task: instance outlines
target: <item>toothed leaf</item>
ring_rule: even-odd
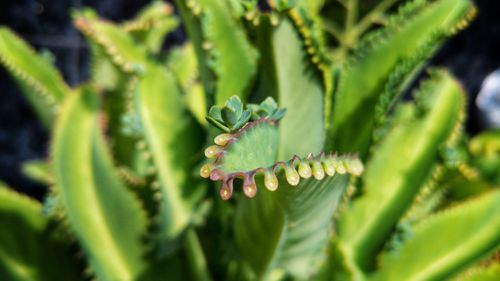
[[[422,45],[416,49],[415,53],[409,56],[399,60],[391,71],[386,81],[382,92],[375,107],[374,115],[373,134],[373,147],[382,139],[388,128],[390,121],[390,116],[391,112],[395,107],[402,96],[413,80],[413,79],[421,70],[434,51],[436,46],[441,40],[443,36],[436,34],[428,39],[428,42],[422,43]]]
[[[86,17],[84,12],[80,12],[75,15],[75,26],[85,35],[87,39],[99,46],[119,68],[128,73],[140,73],[144,72],[146,60],[146,49],[139,45],[135,44],[133,39],[130,34],[129,34],[115,25],[103,20]]]
[[[33,280],[46,281],[83,280],[81,271],[68,245],[57,236],[48,219],[43,217],[41,205],[37,202],[13,191],[0,183],[0,227],[3,231],[0,231],[0,280],[23,281]]]
[[[201,80],[203,85],[204,91],[211,99],[213,102],[214,84],[214,75],[209,66],[210,63],[209,56],[205,49],[205,39],[203,35],[202,24],[199,15],[199,6],[192,7],[187,5],[189,2],[182,0],[175,0],[176,7],[178,10],[182,18],[183,25],[190,40],[193,45],[193,49],[197,59],[197,65]],[[196,3],[195,1],[190,3]]]
[[[355,58],[346,66],[345,70],[341,75],[333,106],[333,112],[328,118],[330,122],[328,148],[341,152],[358,151],[364,155],[367,151],[373,132],[375,108],[374,106],[383,92],[383,87],[395,66],[400,59],[411,56],[424,44],[428,43],[430,38],[440,34],[444,36],[451,34],[459,27],[464,25],[472,13],[473,9],[471,1],[465,0],[451,0],[425,1],[415,0],[415,4],[410,2],[409,7],[416,6],[411,12],[401,9],[405,14],[404,19],[395,20],[385,30],[377,31],[375,35],[368,35],[366,46],[361,47],[356,53],[359,58]],[[435,42],[434,50],[438,46]]]
[[[283,270],[300,279],[309,279],[312,273],[318,270],[318,264],[322,260],[330,231],[333,226],[331,218],[337,209],[348,181],[348,175],[336,175],[319,181],[315,179],[304,179],[296,186],[290,186],[282,176],[279,189],[274,192],[261,188],[255,198],[251,199],[241,197],[238,202],[235,224],[236,245],[243,260],[249,264],[259,279],[265,279],[275,271]]]
[[[279,138],[277,122],[267,119],[260,119],[248,124],[237,133],[220,135],[215,138],[216,145],[208,147],[205,152],[207,157],[216,159],[201,169],[201,175],[223,183],[219,193],[224,200],[228,200],[232,195],[234,186],[239,189],[239,184],[234,180],[239,177],[243,182],[243,192],[248,197],[257,197],[250,200],[240,197],[238,201],[234,228],[237,246],[244,263],[248,265],[257,280],[264,280],[277,271],[285,271],[299,278],[308,278],[317,268],[316,266],[322,257],[321,253],[327,242],[333,214],[337,208],[349,178],[346,173],[360,174],[362,166],[356,158],[348,156],[319,155],[315,157],[311,155],[302,159],[296,156],[284,161],[277,161]]]
[[[97,89],[104,91],[103,108],[104,106],[103,126],[109,133],[111,145],[117,164],[132,167],[138,170],[142,160],[137,156],[134,139],[142,133],[141,127],[136,123],[137,114],[129,111],[132,103],[132,93],[137,81],[137,75],[143,74],[146,61],[146,51],[144,47],[135,43],[131,35],[118,26],[94,16],[92,10],[86,9],[80,12],[75,13],[74,18],[75,26],[80,29],[87,38],[92,52],[92,81]]]
[[[432,105],[426,112],[417,112],[416,106],[406,106],[408,120],[396,126],[389,132],[367,164],[366,171],[363,177],[363,195],[353,202],[352,208],[343,215],[340,221],[340,236],[347,256],[362,269],[368,270],[373,267],[375,257],[381,247],[402,215],[406,212],[423,184],[430,174],[437,159],[440,145],[448,139],[459,121],[464,105],[464,94],[459,84],[445,73],[435,74],[431,80],[423,84],[420,91],[417,95]]]
[[[146,47],[148,51],[154,54],[158,54],[161,49],[163,43],[166,35],[174,30],[178,27],[179,23],[177,19],[173,14],[173,8],[167,3],[160,1],[152,1],[150,4],[143,8],[133,20],[128,21],[123,24],[123,28],[132,35],[135,39]]]
[[[90,266],[100,280],[135,280],[145,268],[146,264],[144,259],[145,249],[141,239],[146,232],[147,221],[145,213],[142,209],[139,202],[121,181],[115,171],[98,123],[99,111],[99,102],[96,95],[84,87],[70,97],[64,105],[64,109],[56,128],[52,153],[57,188],[70,225],[89,260]]]
[[[148,151],[152,156],[152,174],[158,182],[161,195],[160,208],[160,231],[158,239],[162,242],[167,242],[177,237],[190,223],[194,205],[204,190],[198,183],[191,178],[191,170],[194,164],[194,155],[201,150],[201,141],[200,130],[195,121],[188,113],[182,102],[181,94],[176,84],[172,73],[156,65],[148,65],[147,70],[148,74],[141,78],[135,99],[144,130],[144,140]]]
[[[300,155],[315,154],[320,152],[323,147],[324,136],[323,107],[323,89],[320,75],[307,60],[304,44],[290,21],[285,18],[281,19],[278,27],[273,27],[268,18],[263,18],[258,33],[258,47],[263,50],[261,59],[260,82],[256,94],[263,99],[269,95],[273,95],[280,107],[287,109],[287,114],[280,120],[280,145],[279,157],[283,159],[290,158],[295,154]]]
[[[495,281],[500,279],[500,264],[496,263],[493,264],[486,267],[484,266],[478,266],[472,269],[467,271],[463,274],[460,275],[457,279],[457,280],[466,281]]]
[[[7,28],[0,27],[0,63],[4,65],[19,85],[25,96],[45,126],[50,127],[57,113],[58,107],[65,96],[69,93],[69,89],[63,80],[60,74],[54,67],[54,66],[38,55],[25,43],[16,35]]]
[[[181,47],[175,48],[170,52],[168,59],[168,67],[173,73],[181,87],[184,94],[184,99],[187,106],[191,112],[196,118],[199,123],[204,126],[207,125],[205,117],[207,114],[207,98],[199,80],[198,82],[199,76],[195,52],[192,44],[187,44]]]
[[[242,100],[246,100],[248,88],[256,73],[258,53],[250,43],[246,36],[243,29],[239,24],[232,16],[229,7],[219,0],[200,0],[200,4],[202,9],[202,26],[204,34],[208,43],[212,45],[209,52],[213,57],[213,68],[217,77],[216,86],[215,103],[220,105],[233,95],[238,95]]]
[[[407,240],[399,251],[386,254],[379,272],[373,279],[378,280],[445,280],[452,277],[463,270],[467,266],[480,259],[500,246],[500,236],[498,232],[500,228],[500,191],[495,191],[437,214],[415,226],[413,232],[413,237]]]

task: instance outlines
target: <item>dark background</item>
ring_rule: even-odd
[[[88,78],[88,51],[82,38],[72,26],[70,15],[71,9],[87,6],[94,8],[101,16],[116,21],[131,18],[149,0],[1,0],[0,5],[0,25],[6,25],[13,29],[37,49],[47,49],[54,54],[57,67],[61,70],[66,81],[72,86]],[[473,101],[485,76],[500,66],[500,0],[476,0],[480,12],[473,23],[464,31],[446,43],[432,60],[432,64],[449,67],[454,74],[461,80],[470,96],[469,105],[469,118],[467,126],[470,133],[474,134],[482,129],[477,117],[477,113]],[[0,180],[19,190],[40,198],[45,191],[42,187],[28,180],[20,174],[20,166],[23,161],[31,159],[41,159],[46,156],[48,148],[48,138],[47,133],[38,122],[31,109],[5,71],[0,66]],[[183,40],[182,31],[178,31],[167,38],[166,46]]]

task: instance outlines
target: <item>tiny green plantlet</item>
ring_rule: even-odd
[[[118,24],[100,18],[91,8],[73,12],[74,25],[86,37],[91,55],[91,79],[71,89],[44,54],[39,55],[6,27],[0,27],[0,62],[8,71],[52,136],[48,160],[31,160],[22,166],[26,175],[47,186],[47,196],[40,204],[0,184],[0,280],[110,280],[244,280],[385,280],[500,280],[498,253],[500,249],[499,132],[487,132],[470,139],[463,129],[467,101],[461,85],[444,69],[426,69],[427,60],[445,39],[463,29],[472,19],[476,11],[470,0],[356,1],[291,0],[268,1],[270,10],[261,10],[256,0],[175,0],[175,6],[155,0],[132,19]],[[162,47],[165,36],[182,25],[189,40],[166,51]],[[414,99],[405,101],[402,94],[411,90]]]
[[[235,132],[241,128],[248,122],[252,115],[251,111],[247,109],[243,111],[243,104],[238,96],[233,96],[225,103],[224,107],[216,106],[211,107],[208,115],[206,118],[208,122],[225,132],[230,133]]]

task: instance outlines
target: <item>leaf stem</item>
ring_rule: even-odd
[[[354,26],[357,20],[358,16],[358,1],[360,0],[348,0],[346,4],[346,9],[347,11],[345,19],[345,34],[347,35],[350,33]]]
[[[333,21],[329,20],[325,18],[323,22],[323,28],[326,32],[334,37],[339,43],[339,44],[343,44],[344,37],[343,39],[343,34],[340,27]]]
[[[184,247],[186,251],[188,262],[192,271],[195,280],[202,281],[212,281],[211,275],[210,275],[203,251],[201,246],[197,235],[194,229],[192,228],[187,230],[186,236],[184,242]]]
[[[380,19],[384,17],[384,13],[398,0],[382,0],[377,6],[361,19],[357,25],[352,29],[352,36],[357,39],[370,27],[372,23],[380,22]]]

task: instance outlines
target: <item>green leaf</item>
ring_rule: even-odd
[[[216,106],[212,106],[209,111],[209,117],[210,117],[215,120],[219,122],[223,123],[222,114],[222,107],[218,106],[214,105]]]
[[[242,100],[246,100],[248,89],[257,71],[257,62],[258,54],[247,38],[243,29],[235,19],[231,15],[229,7],[219,0],[200,0],[203,32],[207,42],[211,45],[209,52],[213,58],[213,64],[212,66],[217,77],[216,86],[215,104],[220,105],[234,95],[239,96]]]
[[[319,263],[323,257],[332,224],[332,217],[338,206],[348,181],[348,175],[336,175],[319,181],[315,179],[302,180],[296,187],[285,183],[275,192],[263,189],[252,199],[239,197],[235,223],[235,238],[238,249],[243,261],[249,263],[256,275],[258,280],[263,280],[282,269],[298,278],[309,279],[317,269]]]
[[[266,122],[262,122],[257,124],[249,131],[241,135],[236,143],[228,148],[227,152],[224,156],[221,169],[226,172],[232,172],[239,171],[243,172],[252,170],[261,167],[268,167],[274,164],[276,160],[278,148],[278,131],[275,126],[271,125]]]
[[[371,269],[376,255],[398,221],[408,209],[422,186],[430,175],[439,152],[439,148],[453,133],[461,119],[462,111],[464,107],[464,94],[459,84],[445,73],[435,74],[431,80],[423,84],[417,97],[420,96],[421,102],[431,106],[424,112],[417,112],[418,107],[408,105],[402,109],[406,109],[406,120],[400,122],[389,132],[367,164],[366,171],[362,178],[363,186],[363,195],[353,202],[352,208],[343,215],[340,221],[339,232],[345,254],[350,260],[362,269],[367,270]]]
[[[328,140],[328,148],[340,152],[357,151],[364,155],[367,151],[373,132],[375,110],[374,106],[383,92],[383,88],[388,78],[398,62],[402,59],[412,56],[424,44],[428,44],[430,39],[438,34],[445,35],[450,35],[465,24],[475,11],[471,2],[467,0],[450,0],[428,1],[415,0],[400,10],[400,16],[392,19],[388,27],[379,31],[375,31],[375,35],[369,35],[355,55],[359,57],[349,62],[341,76],[333,105],[333,112],[327,119],[329,123]],[[434,49],[439,45],[434,43]]]
[[[200,17],[201,7],[194,1],[175,0],[176,7],[179,11],[182,18],[183,25],[188,35],[193,47],[197,60],[198,71],[203,84],[204,92],[209,96],[209,103],[213,103],[214,83],[214,75],[209,66],[209,61],[205,46],[205,40],[203,37],[203,31]]]
[[[256,280],[265,280],[272,275],[285,271],[299,278],[307,278],[316,270],[316,266],[322,257],[322,249],[326,247],[333,214],[338,206],[349,177],[346,173],[359,174],[362,170],[362,165],[355,157],[327,155],[321,154],[315,157],[310,155],[302,159],[296,156],[287,161],[276,161],[279,141],[277,122],[267,119],[260,119],[249,123],[241,130],[233,134],[222,134],[215,138],[216,145],[208,147],[205,151],[206,156],[215,160],[201,168],[201,175],[223,183],[219,193],[224,200],[228,200],[233,192],[233,185],[239,188],[239,178],[243,183],[243,192],[248,197],[257,197],[251,200],[240,197],[238,201],[234,228],[237,248],[245,266],[249,266]]]
[[[192,83],[197,79],[199,75],[197,67],[197,62],[193,44],[191,43],[187,43],[183,45],[178,47],[174,47],[168,54],[167,65],[172,72],[176,79],[183,89],[187,89],[190,88]]]
[[[388,127],[390,127],[391,113],[413,80],[420,72],[425,65],[427,61],[434,52],[436,47],[442,39],[442,35],[437,34],[429,37],[427,42],[423,43],[416,49],[414,53],[403,59],[399,60],[391,71],[386,81],[382,92],[375,107],[374,115],[373,134],[373,140],[372,147],[378,143],[383,137]]]
[[[137,157],[135,153],[133,136],[137,133],[133,130],[127,135],[122,132],[134,127],[125,127],[122,121],[128,112],[132,102],[132,92],[137,83],[137,75],[143,75],[148,61],[146,49],[142,45],[136,44],[132,36],[116,25],[91,15],[92,9],[74,13],[75,25],[86,37],[89,41],[93,55],[92,61],[93,69],[93,76],[100,75],[105,75],[109,82],[103,82],[103,78],[94,78],[95,87],[100,90],[102,85],[106,91],[104,97],[104,106],[108,123],[107,128],[110,134],[111,144],[118,164],[130,167],[137,165]],[[132,115],[132,119],[136,118]]]
[[[169,52],[169,55],[167,63],[169,68],[173,73],[176,79],[181,86],[187,106],[199,123],[205,127],[207,125],[205,117],[207,114],[207,98],[203,88],[199,80],[199,75],[195,51],[193,45],[189,43],[176,48]]]
[[[472,139],[469,144],[469,149],[473,159],[472,160],[474,164],[479,170],[483,176],[492,182],[496,184],[500,184],[500,174],[497,172],[500,168],[500,130],[492,130],[490,131],[485,131],[475,136]]]
[[[287,114],[280,122],[280,134],[279,159],[289,159],[295,154],[299,155],[316,154],[322,150],[324,141],[323,90],[321,76],[308,61],[304,45],[292,23],[286,18],[281,19],[277,28],[272,25],[269,18],[262,18],[258,33],[258,46],[262,51],[259,83],[256,96],[263,99],[271,94],[278,101],[279,107],[287,109]]]
[[[85,10],[84,12],[75,13],[74,18],[74,24],[85,36],[89,40],[102,48],[102,49],[117,66],[126,73],[142,73],[144,70],[147,58],[147,54],[146,50],[143,46],[136,44],[131,36],[119,27],[104,20],[96,19],[86,16]]]
[[[478,266],[466,271],[465,273],[459,275],[457,279],[457,280],[466,281],[495,281],[500,279],[500,264],[496,263],[493,263],[493,264],[486,267],[484,266]]]
[[[379,272],[375,275],[374,280],[445,280],[453,276],[494,250],[500,245],[500,236],[498,232],[500,228],[500,191],[495,191],[437,214],[414,227],[414,236],[409,239],[398,252],[386,254]]]
[[[270,115],[276,111],[277,109],[278,111],[278,106],[276,102],[272,97],[268,97],[262,102],[261,102],[260,106],[264,111]]]
[[[27,99],[45,126],[50,127],[59,109],[59,105],[63,99],[70,91],[68,87],[64,82],[59,72],[51,64],[41,57],[36,55],[33,49],[23,42],[20,38],[7,28],[0,27],[0,63],[4,65],[21,88]]]
[[[182,101],[182,96],[171,72],[157,65],[148,65],[146,75],[140,79],[135,98],[136,109],[140,116],[144,132],[144,143],[146,147],[146,153],[151,156],[150,171],[155,177],[160,188],[161,197],[160,204],[160,240],[169,241],[177,237],[186,227],[190,222],[193,211],[194,205],[204,190],[199,183],[192,178],[192,170],[196,163],[196,156],[201,149],[201,143],[203,136],[194,119],[190,117]]]
[[[42,216],[42,211],[39,203],[19,194],[0,183],[0,227],[3,231],[0,231],[0,280],[23,281],[34,280],[45,281],[84,280],[77,261],[73,258],[74,254],[69,250],[69,246],[58,237],[48,219]]]
[[[46,161],[38,160],[29,160],[31,161],[26,161],[22,163],[22,173],[27,177],[39,183],[46,185],[51,185],[53,182],[53,177],[50,170],[49,165]]]
[[[141,10],[135,18],[122,24],[123,29],[130,33],[136,40],[144,45],[148,50],[150,52],[157,55],[160,51],[166,35],[174,30],[178,27],[179,23],[177,19],[173,14],[173,7],[168,3],[160,1],[153,1]]]
[[[100,280],[134,280],[146,267],[143,257],[146,248],[141,239],[146,232],[146,215],[138,201],[120,180],[114,169],[110,155],[105,145],[103,136],[99,126],[99,102],[96,95],[84,87],[68,99],[56,128],[52,151],[57,190],[67,214],[68,221],[89,260],[92,269]]]
[[[278,3],[274,4],[275,8],[279,11],[285,10],[294,7],[297,1],[298,0],[277,0],[276,2]]]
[[[221,113],[222,113],[222,117],[225,122],[228,126],[233,127],[238,121],[240,117],[241,112],[241,108],[240,111],[240,112],[235,111],[233,108],[225,106],[224,108],[223,106]]]
[[[227,108],[228,108],[232,111],[235,112],[238,117],[241,115],[243,108],[243,106],[241,100],[238,96],[231,96],[225,103],[224,107]]]

